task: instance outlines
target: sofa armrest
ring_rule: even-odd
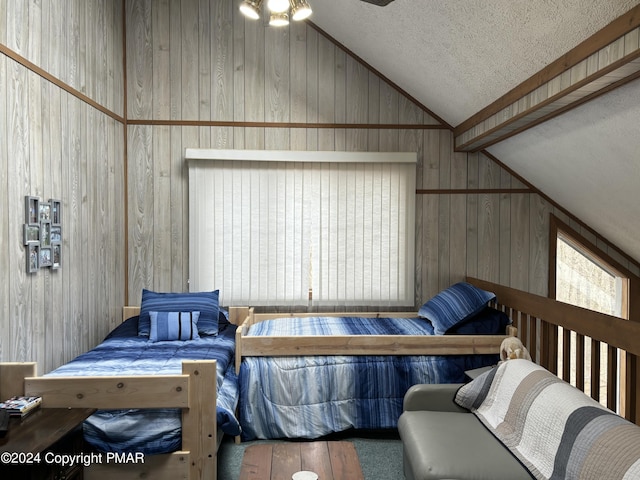
[[[410,387],[404,397],[403,408],[406,411],[416,411],[423,410],[453,412],[467,412],[469,411],[457,405],[454,401],[456,393],[463,384],[418,384]]]

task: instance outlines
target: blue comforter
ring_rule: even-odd
[[[353,429],[380,429],[395,428],[402,409],[404,395],[409,387],[417,383],[450,383],[463,382],[466,370],[496,364],[498,355],[397,356],[335,356],[244,357],[240,372],[240,395],[239,414],[244,440],[259,438],[317,438],[330,433]],[[424,319],[340,317],[312,317],[308,318],[285,318],[265,321],[252,326],[247,335],[434,335],[432,324]]]
[[[145,337],[137,336],[137,316],[124,322],[111,332],[100,345],[51,372],[46,376],[92,376],[182,374],[182,360],[217,360],[217,426],[232,437],[240,433],[239,423],[234,414],[238,400],[238,387],[234,363],[235,341],[235,325],[221,324],[218,336],[205,336],[191,341],[169,341],[151,342]],[[100,451],[125,452],[141,452],[147,454],[167,453],[181,448],[181,411],[177,409],[160,409],[134,410],[100,410],[86,420],[83,426],[85,440]]]

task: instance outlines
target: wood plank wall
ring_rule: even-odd
[[[93,346],[118,322],[124,297],[125,260],[124,255],[124,124],[115,119],[124,112],[124,86],[122,2],[94,0],[19,1],[0,0],[0,184],[0,357],[1,361],[37,361],[39,374],[46,372]],[[58,270],[43,269],[34,274],[26,274],[25,246],[21,245],[25,195],[34,195],[46,200],[56,198],[62,200],[62,268]],[[111,111],[111,116],[99,111],[89,101]]]
[[[95,345],[119,320],[122,303],[139,303],[141,288],[186,291],[188,278],[187,173],[183,159],[185,147],[382,151],[401,150],[418,151],[416,305],[467,274],[544,295],[547,291],[547,250],[548,214],[552,212],[637,274],[639,270],[600,237],[535,193],[526,193],[525,186],[485,154],[454,153],[451,129],[310,25],[296,25],[279,31],[242,19],[234,0],[59,0],[25,1],[0,0],[0,185],[0,361],[38,361],[41,374]],[[63,269],[26,275],[22,237],[24,195],[61,198],[63,205]],[[126,75],[123,49],[127,35]],[[123,10],[128,24],[123,27]]]
[[[187,172],[183,156],[186,148],[218,148],[303,150],[418,151],[418,195],[416,213],[416,305],[467,274],[546,296],[548,285],[548,237],[549,213],[553,213],[609,251],[608,244],[536,193],[526,193],[528,188],[485,154],[454,153],[452,130],[346,51],[308,25],[294,24],[281,30],[241,17],[236,0],[127,0],[127,20],[129,184],[128,227],[129,253],[128,297],[131,304],[139,303],[142,288],[184,291],[188,289],[188,240]]]

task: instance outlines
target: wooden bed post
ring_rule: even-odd
[[[24,378],[36,376],[37,372],[37,364],[34,362],[2,362],[0,365],[0,401],[16,396],[24,395]]]
[[[216,361],[202,360],[204,361],[183,361],[183,374],[190,376],[189,388],[189,408],[184,410],[182,416],[182,449],[190,452],[189,479],[207,479],[216,480],[217,468],[216,382]]]

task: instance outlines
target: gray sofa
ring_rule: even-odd
[[[416,385],[409,390],[404,399],[404,410],[397,425],[403,444],[405,477],[409,480],[443,479],[510,480],[537,478],[546,479],[553,478],[591,480],[640,478],[640,427],[619,416],[582,392],[530,360],[508,360],[464,385]]]
[[[404,411],[399,420],[398,427],[403,446],[404,460],[404,473],[407,480],[455,479],[492,480],[507,480],[532,479],[531,474],[484,426],[474,414],[454,403],[454,398],[461,384],[421,384],[411,387],[404,399]]]

